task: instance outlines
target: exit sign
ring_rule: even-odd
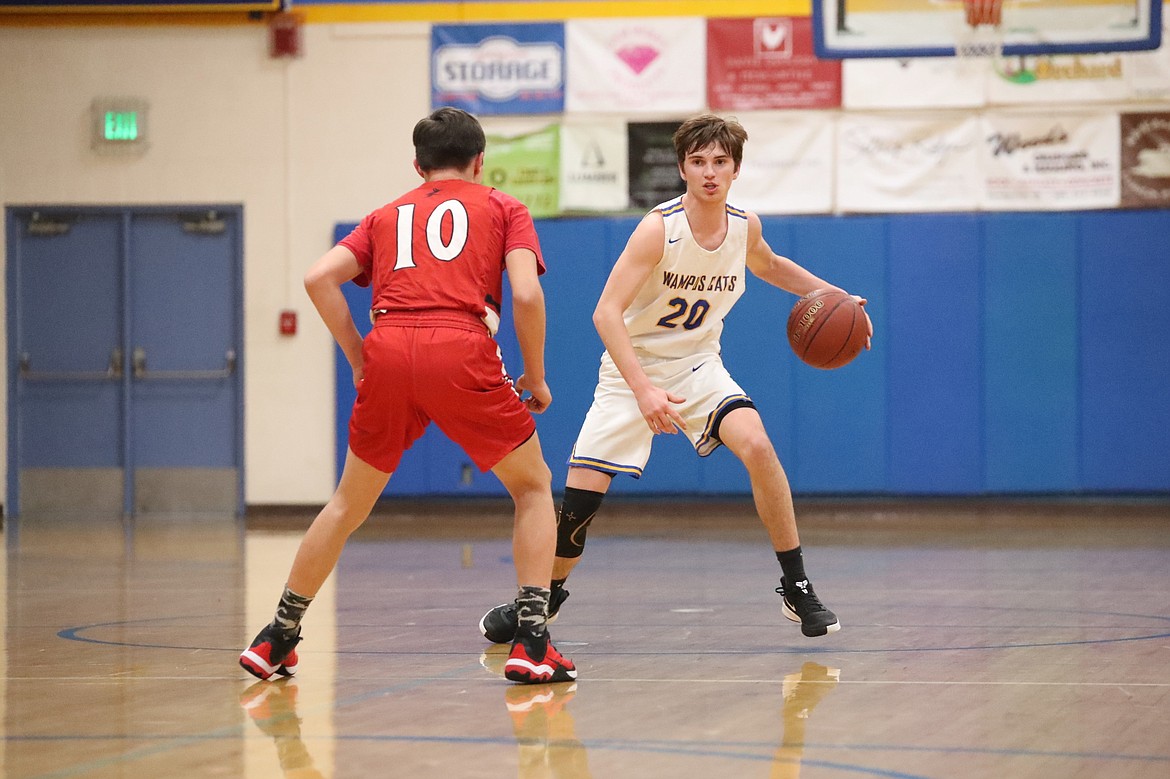
[[[95,151],[144,151],[146,147],[147,105],[145,101],[139,99],[103,98],[94,101],[91,108],[92,118],[92,145]]]

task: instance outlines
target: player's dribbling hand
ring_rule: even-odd
[[[522,375],[515,382],[516,389],[520,394],[522,401],[532,414],[542,414],[552,402],[551,391],[545,381],[535,382],[529,381],[526,375]],[[523,397],[526,390],[530,395]]]
[[[868,328],[868,333],[865,344],[865,349],[868,350],[871,348],[871,343],[873,332],[873,326],[867,311],[864,308],[868,300],[858,295],[851,295],[858,303],[862,307],[865,314]]]

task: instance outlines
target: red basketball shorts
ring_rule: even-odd
[[[397,316],[393,322],[382,316],[363,343],[363,375],[349,423],[349,445],[355,455],[379,471],[390,473],[396,469],[404,452],[421,436],[431,421],[464,450],[481,471],[488,471],[535,433],[535,423],[505,371],[497,344],[481,324],[425,321],[405,326]]]

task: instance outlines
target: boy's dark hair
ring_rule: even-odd
[[[482,127],[476,118],[467,112],[453,107],[442,107],[434,111],[415,125],[413,132],[413,141],[416,159],[420,168],[425,172],[449,168],[465,169],[485,148],[486,140]]]
[[[713,114],[705,114],[685,120],[672,137],[678,162],[681,167],[688,155],[716,143],[732,158],[737,172],[742,161],[744,143],[748,136],[743,127],[734,119],[725,119]]]

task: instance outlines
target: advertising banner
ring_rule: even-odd
[[[1120,137],[1118,116],[1112,112],[1091,114],[1073,113],[1028,114],[989,112],[982,117],[982,164],[984,179],[981,205],[988,210],[1053,210],[1107,208],[1118,207],[1120,198]]]
[[[555,216],[559,211],[559,128],[554,124],[539,131],[515,137],[488,136],[488,145],[492,154],[486,155],[482,182],[517,198],[527,206],[534,217]]]
[[[628,124],[629,201],[632,208],[648,210],[685,192],[685,184],[681,178],[671,136],[679,127],[679,122],[641,122]]]
[[[1121,160],[1121,207],[1144,207],[1170,208],[1170,112],[1149,112],[1145,113],[1123,113],[1120,118]]]
[[[1130,98],[1136,100],[1170,100],[1170,8],[1164,22],[1166,26],[1163,32],[1163,45],[1157,50],[1152,52],[1132,53],[1127,55],[1124,65],[1128,81]]]
[[[989,60],[961,60],[954,58],[931,57],[899,59],[850,59],[843,62],[843,106],[856,110],[888,109],[977,108],[986,103],[986,82],[992,69]]]
[[[1130,92],[1124,64],[1127,55],[1120,53],[1007,57],[998,63],[987,81],[988,104],[1079,103],[1125,100]]]
[[[761,18],[710,19],[707,23],[707,103],[715,110],[756,110],[802,108],[835,108],[841,105],[841,61],[817,60],[813,50],[811,19],[807,17],[773,17]]]
[[[732,186],[729,199],[733,205],[762,214],[795,214],[830,213],[833,209],[833,184],[835,129],[832,114],[807,112],[764,112],[742,116],[741,120],[749,136],[744,151],[744,158],[738,177]]]
[[[977,207],[979,187],[979,122],[977,117],[950,115],[911,117],[864,114],[843,114],[839,121],[837,140],[836,196],[838,210],[850,212],[918,212],[972,210]]]
[[[561,211],[584,211],[609,212],[626,211],[629,205],[628,178],[628,136],[625,122],[618,119],[575,122],[570,121],[560,127],[560,173],[561,177],[560,204]]]
[[[566,23],[567,72],[565,105],[568,112],[617,113],[624,115],[667,114],[687,115],[698,112],[705,105],[706,89],[706,25],[702,18],[577,19]]]
[[[478,115],[509,114],[560,113],[564,107],[564,29],[562,24],[537,24],[475,25],[433,25],[431,29],[431,107],[451,105]]]

